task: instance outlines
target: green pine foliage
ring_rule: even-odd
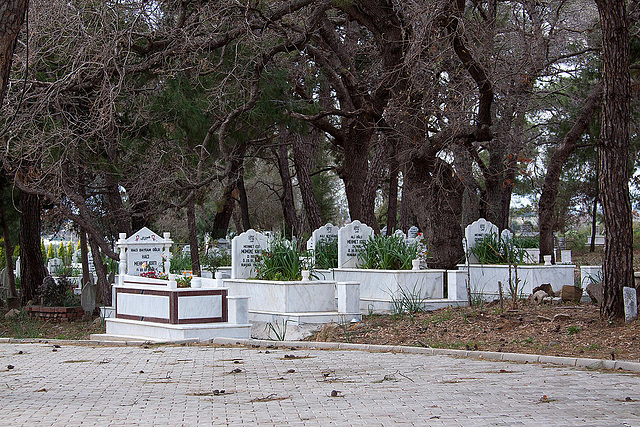
[[[64,242],[61,242],[60,246],[58,248],[57,253],[57,257],[63,260],[65,260],[66,251],[66,247]]]
[[[67,258],[66,262],[70,264],[73,262],[74,246],[72,242],[70,241],[67,247]]]

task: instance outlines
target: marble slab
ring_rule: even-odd
[[[590,266],[580,266],[580,279],[581,286],[584,290],[592,281],[598,282],[602,281],[603,277],[603,270],[601,265],[592,265]]]
[[[498,227],[490,222],[483,218],[481,218],[468,225],[465,229],[465,236],[467,243],[467,247],[470,248],[474,247],[477,241],[482,239],[486,236],[490,234],[498,235]]]
[[[170,319],[169,303],[170,301],[170,296],[152,295],[148,295],[121,293],[117,293],[116,306],[117,315],[122,315],[146,317],[165,319]]]
[[[255,266],[257,262],[257,258],[264,251],[268,249],[269,243],[269,236],[251,229],[233,238],[232,243],[232,260],[231,277],[236,279],[256,277]]]
[[[435,299],[443,298],[443,283],[445,270],[428,269],[424,270],[384,270],[362,269],[341,269],[333,269],[333,276],[337,282],[360,282],[360,300],[377,299],[390,299],[399,297],[402,292],[418,295],[422,298]]]
[[[191,340],[203,342],[212,340],[221,337],[230,338],[247,339],[251,337],[251,324],[212,323],[204,324],[197,324],[177,325],[156,323],[124,319],[110,318],[105,320],[106,324],[106,334],[92,335],[91,339],[104,340],[124,339],[122,340],[135,339],[149,341],[165,342]]]
[[[190,319],[213,318],[223,317],[222,296],[220,295],[202,295],[200,296],[182,296],[178,298],[178,319]]]
[[[290,282],[284,281],[249,280],[231,279],[224,281],[224,286],[228,288],[230,295],[244,295],[249,296],[249,311],[258,310],[283,313],[294,312],[327,312],[336,311],[335,296],[335,282],[327,281],[314,281],[308,282],[294,281]]]
[[[535,287],[539,286],[544,283],[550,283],[554,291],[561,291],[563,285],[574,285],[574,265],[553,265],[549,266],[541,265],[521,265],[517,267],[519,283],[518,288],[518,293],[525,297],[529,295]],[[506,299],[509,294],[509,266],[505,265],[494,265],[472,264],[468,266],[472,293],[477,294],[482,294],[485,300],[489,300],[493,299],[499,295],[498,281],[502,282],[503,290],[503,295]],[[458,265],[459,269],[466,270],[466,265]],[[512,280],[515,280],[515,271],[512,267]]]
[[[358,266],[358,259],[357,257],[358,251],[363,242],[367,241],[373,234],[373,229],[357,220],[356,220],[351,223],[344,226],[338,232],[338,266],[341,268],[354,268]]]
[[[629,287],[623,287],[623,300],[625,317],[625,321],[629,322],[633,320],[637,317],[638,312],[637,297],[637,292],[635,288]]]

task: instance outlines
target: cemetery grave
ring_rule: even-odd
[[[127,238],[126,234],[121,233],[117,245],[120,257],[118,279],[113,288],[113,317],[106,317],[106,334],[93,336],[97,339],[139,339],[155,341],[195,340],[200,341],[221,337],[248,338],[250,334],[250,326],[247,322],[247,297],[236,295],[229,295],[228,289],[217,287],[218,282],[213,279],[199,278],[195,277],[191,279],[191,288],[178,288],[176,275],[168,274],[168,280],[157,277],[169,271],[171,254],[169,250],[173,243],[168,232],[161,237],[145,227]]]
[[[510,293],[509,283],[513,285],[513,289],[520,295],[524,297],[528,296],[534,288],[544,283],[550,283],[555,291],[560,291],[564,285],[573,285],[575,266],[571,264],[563,264],[547,265],[514,263],[519,265],[515,267],[505,264],[491,264],[481,263],[477,253],[473,249],[483,243],[486,239],[491,240],[491,249],[503,244],[506,251],[513,254],[519,250],[513,246],[513,235],[506,230],[498,238],[498,228],[482,218],[465,227],[465,242],[464,246],[467,250],[467,257],[470,262],[457,266],[461,270],[468,270],[471,291],[473,295],[486,300],[496,299],[500,293],[498,282],[502,284],[505,297]]]

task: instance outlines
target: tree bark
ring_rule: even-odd
[[[627,286],[634,287],[631,207],[628,183],[629,177],[629,152],[630,89],[628,20],[625,0],[596,0],[599,12],[603,41],[603,75],[604,87],[600,153],[599,160],[600,168],[599,185],[606,232],[603,271],[604,299],[602,308],[603,316],[610,319],[624,316],[624,309],[622,287]]]
[[[192,274],[197,277],[201,277],[201,269],[199,255],[199,248],[197,236],[195,206],[195,195],[192,194],[187,204],[187,218],[189,233],[190,254],[192,267]]]
[[[218,202],[220,207],[218,209],[214,218],[212,231],[211,231],[213,239],[225,238],[226,236],[230,221],[232,217],[235,200],[237,192],[233,183],[229,183],[224,187],[222,199]]]
[[[88,257],[88,249],[87,234],[84,229],[80,228],[80,249],[81,253],[82,275],[82,287],[83,287],[92,280],[90,276]]]
[[[6,269],[9,282],[2,285],[8,286],[9,297],[13,298],[17,296],[14,271],[13,250],[10,240],[10,236],[4,200],[4,197],[0,202],[0,221],[2,225],[2,229],[4,240],[4,246],[6,265]]]
[[[90,235],[88,240],[91,250],[96,277],[97,303],[104,306],[111,306],[112,304],[111,284],[107,281],[107,267],[103,262],[100,248],[97,242]]]
[[[21,193],[20,200],[20,255],[22,304],[24,304],[37,297],[37,289],[42,283],[47,274],[44,264],[41,251],[41,216],[40,201],[38,196],[26,193]]]
[[[239,173],[236,184],[238,199],[240,210],[243,228],[247,230],[252,228],[250,217],[248,199],[245,186],[244,179],[244,168],[240,167]]]
[[[464,253],[462,245],[463,235],[460,220],[464,187],[451,166],[444,161],[436,157],[428,158],[417,156],[412,159],[412,167],[408,167],[406,180],[410,182],[412,207],[419,228],[423,231],[428,248],[430,257],[428,264],[430,268],[445,269],[455,269],[457,264],[462,260]]]
[[[540,235],[539,239],[540,247],[540,263],[545,255],[552,255],[552,261],[555,257],[554,250],[554,238],[553,233],[556,228],[557,219],[555,214],[556,202],[563,165],[574,151],[578,141],[588,126],[596,110],[601,104],[603,86],[598,82],[593,88],[585,103],[581,112],[569,132],[565,135],[561,144],[552,153],[547,169],[539,202],[539,218],[538,222]]]
[[[361,195],[362,217],[361,221],[372,227],[376,234],[380,234],[380,226],[375,214],[375,202],[380,180],[384,169],[383,162],[384,164],[385,151],[383,147],[383,141],[377,140],[375,148],[375,152],[371,161],[371,165],[368,169],[366,180],[364,184],[363,191]]]
[[[28,0],[3,0],[0,4],[0,105],[3,105],[4,99],[7,91],[10,72],[17,38],[25,20],[25,16],[28,5]]]
[[[595,244],[597,229],[597,208],[598,204],[599,192],[596,188],[596,196],[594,197],[592,213],[591,234],[591,238],[589,248],[589,252],[595,252]]]
[[[288,148],[288,144],[290,137],[284,126],[281,126],[280,131],[279,146],[272,151],[277,161],[278,169],[282,185],[282,193],[279,197],[283,213],[285,224],[285,235],[290,237],[294,235],[298,235],[298,221],[294,203],[293,186],[291,180],[291,175],[289,165]]]
[[[111,222],[115,229],[114,235],[121,233],[126,233],[129,237],[133,232],[131,222],[131,218],[124,205],[120,193],[118,182],[114,180],[111,176],[107,175],[106,179],[107,181],[106,197],[110,208],[110,216],[113,218]]]
[[[392,235],[397,226],[398,202],[398,185],[399,163],[394,153],[390,155],[389,172],[389,184],[388,199],[387,220],[386,224],[387,230],[387,235]]]
[[[317,149],[316,145],[312,139],[308,139],[300,135],[295,135],[293,143],[293,148],[294,162],[303,204],[310,233],[322,226],[322,220],[319,205],[315,194],[310,172],[314,168],[313,162]]]
[[[215,239],[221,238],[225,238],[233,212],[235,200],[241,201],[242,197],[239,197],[238,183],[241,176],[242,158],[245,150],[244,146],[237,147],[237,151],[229,161],[230,162],[227,168],[224,188],[222,197],[218,204],[218,208],[213,223],[212,237]],[[247,211],[244,215],[248,215]],[[244,192],[244,185],[242,187]]]
[[[412,218],[411,209],[411,196],[410,183],[408,177],[407,171],[409,168],[405,167],[403,171],[403,181],[401,198],[400,203],[400,211],[398,228],[406,233],[407,233],[411,225]]]
[[[369,167],[368,161],[369,153],[369,144],[371,136],[371,131],[362,127],[365,125],[359,124],[358,129],[354,129],[347,137],[348,142],[343,145],[343,154],[344,158],[341,166],[338,171],[338,175],[344,182],[350,217],[351,221],[358,220],[366,222],[363,212],[365,209],[362,204],[362,200],[365,189]]]

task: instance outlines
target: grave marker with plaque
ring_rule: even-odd
[[[262,254],[264,250],[268,249],[269,243],[268,236],[251,229],[233,238],[232,243],[232,264],[231,279],[240,279],[252,277],[256,276],[255,266],[257,261],[256,257]]]
[[[373,229],[357,220],[341,228],[338,232],[338,268],[357,268],[358,264],[358,251],[363,242],[367,241],[374,234]]]

